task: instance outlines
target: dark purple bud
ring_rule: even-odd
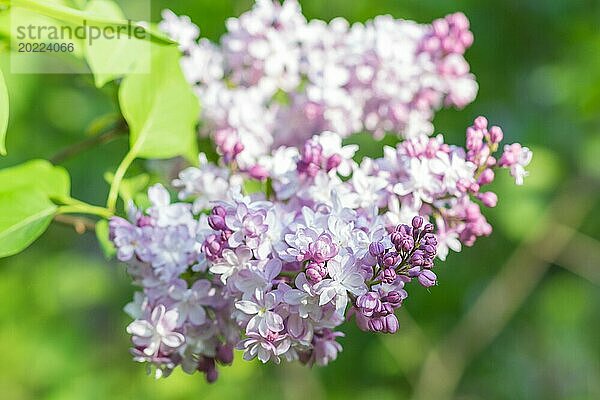
[[[430,245],[436,247],[438,243],[436,238],[435,235],[429,233],[424,235],[423,239],[422,239],[424,244]]]
[[[402,224],[397,226],[396,225],[395,231],[400,233],[404,235],[412,235],[412,229],[408,225]]]
[[[422,226],[424,221],[422,217],[420,216],[415,216],[412,220],[412,225],[414,229],[418,229]]]
[[[198,363],[198,368],[197,366],[198,371],[203,372],[208,383],[212,383],[216,381],[218,377],[218,371],[217,371],[214,358],[201,357]]]
[[[423,229],[423,232],[426,233],[432,233],[434,230],[434,225],[430,223],[427,224],[426,223]]]
[[[420,250],[416,250],[411,257],[410,262],[411,265],[416,266],[423,266],[425,262],[424,252]]]
[[[392,334],[396,333],[399,328],[399,323],[397,317],[392,313],[383,317],[384,321],[385,328],[385,332]]]
[[[232,363],[234,358],[233,347],[230,345],[224,345],[218,347],[216,357],[221,363],[226,364],[230,364]]]
[[[368,323],[368,329],[373,332],[379,332],[383,331],[384,327],[383,321],[379,318],[373,318],[375,319],[370,319]]]
[[[386,283],[390,284],[391,283],[395,280],[397,276],[396,271],[392,268],[388,268],[384,270],[383,270],[381,274],[381,280]]]
[[[394,307],[398,307],[402,302],[403,301],[403,297],[401,296],[400,292],[396,291],[390,291],[382,300],[389,303]]]
[[[210,383],[214,383],[218,378],[218,372],[215,366],[214,368],[209,369],[205,374],[207,382]]]
[[[424,270],[419,274],[418,279],[420,284],[425,287],[430,287],[435,285],[436,283],[437,278],[436,274],[432,271],[427,269],[428,270]]]
[[[208,259],[213,260],[213,261],[218,258],[221,257],[222,251],[225,247],[225,242],[221,241],[219,236],[213,234],[208,236],[205,240],[202,245],[202,252],[206,255]]]
[[[385,315],[387,315],[394,312],[394,310],[393,306],[389,303],[383,303],[380,312],[380,314]]]
[[[370,292],[359,296],[356,301],[356,305],[361,313],[366,316],[369,317],[380,310],[382,305],[379,296],[378,292]]]
[[[421,249],[425,251],[429,257],[430,256],[435,255],[436,251],[436,248],[433,246],[426,244],[421,246]]]
[[[226,230],[227,228],[224,217],[214,214],[208,217],[208,223],[211,228],[218,231]]]
[[[232,235],[232,231],[228,230],[225,230],[221,231],[221,239],[223,242],[227,242],[231,235]]]
[[[373,257],[377,257],[382,255],[385,251],[385,249],[384,245],[380,242],[372,242],[369,246],[369,252]]]
[[[383,264],[387,267],[391,267],[395,265],[398,261],[399,257],[398,253],[394,252],[389,252],[383,256]]]
[[[216,206],[211,210],[211,214],[214,215],[218,215],[224,218],[226,215],[226,211],[224,207],[222,206]]]

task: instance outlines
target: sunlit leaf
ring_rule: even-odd
[[[94,75],[95,83],[97,87],[102,87],[108,82],[126,74],[134,71],[136,66],[142,64],[148,65],[150,61],[150,42],[125,35],[120,35],[119,37],[107,38],[103,36],[91,42],[86,41],[84,46],[86,59]],[[125,19],[123,12],[117,4],[109,0],[91,0],[85,10],[96,15],[120,20]]]
[[[170,158],[182,155],[192,158],[192,154],[197,154],[196,135],[195,127],[199,111],[199,102],[184,77],[179,64],[180,54],[176,47],[162,47],[154,46],[152,54],[151,72],[131,74],[125,77],[120,87],[119,98],[122,112],[130,128],[130,144],[132,153],[141,158]]]
[[[21,7],[46,16],[71,24],[81,26],[85,24],[89,26],[93,25],[101,27],[105,26],[122,27],[128,27],[132,23],[123,18],[109,17],[95,14],[91,12],[78,10],[58,4],[35,0],[12,0],[12,6]],[[174,43],[162,33],[153,27],[146,26],[133,22],[134,26],[145,31],[148,35],[150,40],[157,43],[166,44]]]
[[[9,115],[9,101],[8,92],[2,71],[0,70],[0,155],[6,155],[5,139],[8,125]]]
[[[0,190],[4,192],[15,190],[21,187],[35,187],[48,197],[55,198],[68,197],[70,192],[70,180],[68,172],[62,167],[55,166],[45,160],[33,160],[16,166],[0,170]]]
[[[23,188],[8,192],[0,192],[0,257],[5,257],[18,253],[27,247],[44,232],[50,223],[57,208],[57,206],[50,201],[46,193],[39,189],[30,187],[28,188]]]

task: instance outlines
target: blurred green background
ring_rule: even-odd
[[[400,314],[401,330],[394,337],[361,333],[350,324],[345,327],[344,350],[330,367],[307,369],[294,364],[275,367],[243,362],[238,354],[233,367],[222,368],[219,382],[208,386],[200,375],[188,376],[180,372],[163,381],[146,377],[144,367],[131,361],[128,351],[127,317],[121,310],[135,291],[120,264],[105,261],[92,234],[78,235],[71,228],[55,225],[25,253],[0,261],[0,399],[309,399],[600,399],[600,155],[600,1],[588,0],[404,0],[300,1],[307,17],[326,19],[341,15],[352,21],[364,21],[380,13],[425,22],[455,11],[463,11],[470,19],[476,40],[467,57],[481,87],[476,102],[463,110],[445,110],[437,114],[434,126],[452,143],[463,144],[465,127],[480,113],[504,128],[507,142],[520,141],[535,150],[530,176],[523,187],[515,187],[505,175],[494,184],[501,201],[488,215],[495,228],[494,234],[459,254],[453,254],[437,269],[440,285],[429,290],[414,286]],[[66,146],[84,139],[86,128],[99,116],[116,111],[114,85],[98,91],[89,75],[7,75],[11,101],[11,119],[7,143],[9,155],[0,160],[1,168],[33,158],[48,158]],[[73,177],[73,196],[102,205],[109,189],[102,177],[127,151],[127,139],[123,138],[94,149],[64,163]],[[169,7],[179,14],[187,14],[201,27],[203,36],[216,40],[224,31],[224,19],[249,9],[252,1],[206,0],[182,1],[152,0],[152,20],[158,22],[161,8]],[[140,3],[131,0],[120,2],[133,18]],[[7,72],[7,58],[3,53],[0,65]]]

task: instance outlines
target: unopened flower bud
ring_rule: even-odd
[[[392,313],[383,317],[384,323],[385,332],[392,334],[396,333],[399,328],[399,323],[397,317]]]
[[[226,364],[230,364],[232,363],[234,358],[233,347],[229,345],[218,346],[216,357],[221,363]]]
[[[385,249],[384,245],[380,242],[372,242],[369,246],[369,252],[373,257],[377,257],[382,255],[385,251]]]
[[[496,144],[500,143],[503,139],[503,132],[501,128],[497,126],[492,126],[489,130],[490,139],[492,143]]]
[[[421,272],[418,276],[418,280],[421,285],[425,287],[430,287],[435,285],[436,283],[437,278],[436,274],[432,271],[428,269],[422,271]]]
[[[478,180],[478,183],[480,186],[485,185],[491,183],[494,179],[495,175],[492,169],[488,168],[481,173],[481,174]]]
[[[383,258],[383,263],[386,267],[390,267],[395,265],[398,261],[399,258],[398,253],[394,252],[388,252]]]
[[[396,291],[390,291],[382,300],[389,303],[394,307],[398,307],[402,302],[403,301],[403,297],[401,296],[400,292]]]
[[[476,118],[474,122],[474,127],[477,129],[482,130],[487,129],[488,121],[484,116],[480,116]]]
[[[387,268],[382,271],[381,276],[381,280],[386,283],[393,283],[397,276],[396,271],[392,268]]]
[[[479,200],[481,200],[484,205],[488,207],[494,207],[497,205],[498,199],[497,195],[493,192],[487,191],[489,192],[482,193],[478,195]]]
[[[222,216],[218,215],[210,215],[208,218],[208,223],[211,228],[219,231],[226,230],[227,228],[225,221],[225,220]]]
[[[422,226],[424,221],[422,217],[420,216],[415,216],[412,220],[412,225],[414,229],[418,229]]]

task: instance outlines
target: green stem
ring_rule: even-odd
[[[110,218],[114,214],[107,209],[102,207],[93,206],[88,204],[83,205],[67,205],[59,206],[57,210],[57,214],[86,214],[98,216],[104,218]]]
[[[119,189],[122,181],[129,167],[137,157],[137,144],[141,141],[138,141],[129,151],[125,156],[118,167],[115,173],[113,180],[111,184],[106,206],[110,211],[114,213],[119,194]]]
[[[54,165],[59,164],[78,154],[96,146],[107,143],[119,137],[124,131],[117,127],[107,131],[98,135],[86,139],[62,150],[50,158],[50,160]]]

